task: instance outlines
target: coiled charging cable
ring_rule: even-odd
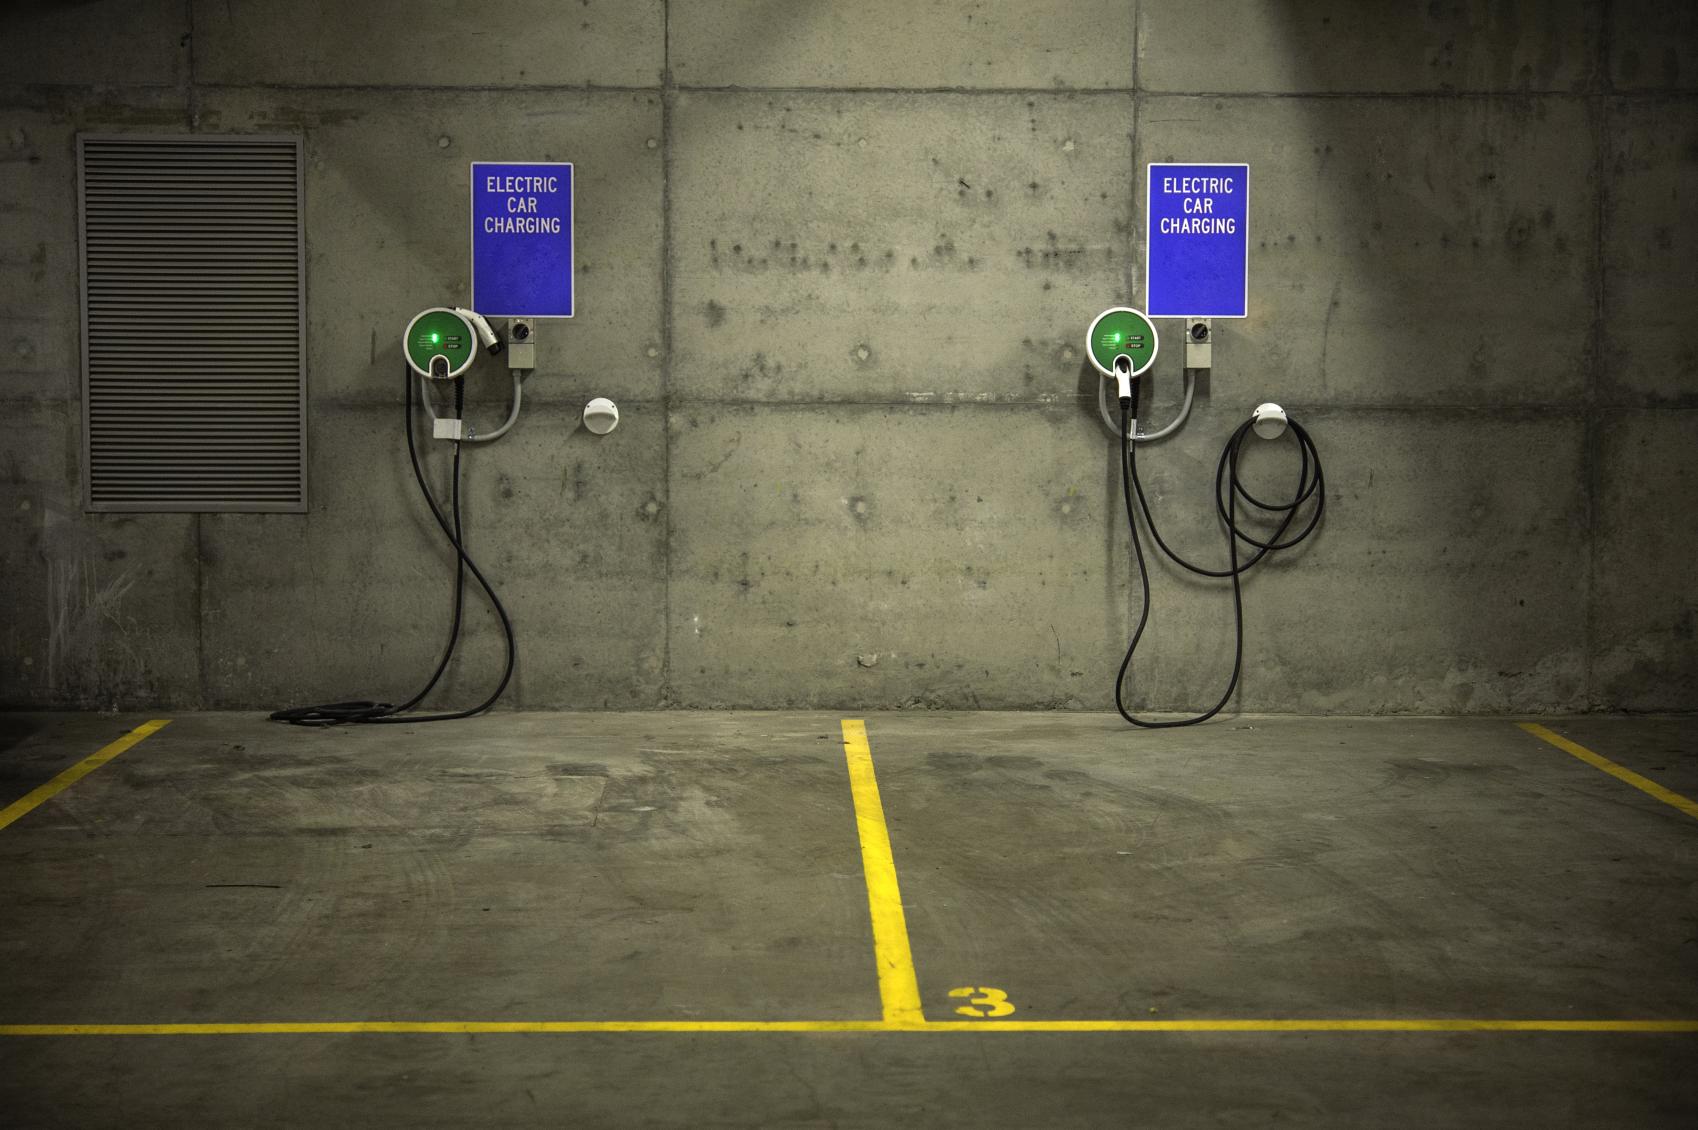
[[[270,714],[270,720],[310,726],[325,726],[346,723],[419,723],[467,718],[488,710],[499,698],[510,682],[516,662],[516,646],[512,623],[496,592],[464,548],[461,507],[461,441],[455,441],[450,508],[453,525],[445,518],[421,471],[414,434],[413,373],[403,360],[403,378],[405,389],[405,431],[410,461],[415,478],[432,515],[456,552],[455,593],[449,639],[435,671],[420,691],[400,705],[364,700],[350,701],[281,709]],[[495,690],[477,706],[465,710],[430,714],[408,714],[436,687],[454,654],[461,631],[465,574],[469,570],[487,596],[502,625],[506,647],[505,669]],[[454,378],[455,418],[463,417],[464,387],[462,379]]]
[[[1138,388],[1134,382],[1132,397],[1122,401],[1121,421],[1123,490],[1129,531],[1138,566],[1142,598],[1137,624],[1117,675],[1115,690],[1116,709],[1127,722],[1143,728],[1170,728],[1197,724],[1215,716],[1231,699],[1241,674],[1243,653],[1242,575],[1272,552],[1296,546],[1314,531],[1324,511],[1325,499],[1323,470],[1318,452],[1307,431],[1295,420],[1287,417],[1287,425],[1297,444],[1300,460],[1296,486],[1288,503],[1270,503],[1251,495],[1239,476],[1239,462],[1245,441],[1255,423],[1254,416],[1239,426],[1226,443],[1217,466],[1215,490],[1217,511],[1228,535],[1229,566],[1222,570],[1203,568],[1188,561],[1167,545],[1156,526],[1136,467],[1136,444],[1130,440],[1131,408]],[[1191,573],[1210,578],[1230,578],[1232,586],[1235,634],[1234,663],[1227,689],[1215,705],[1202,714],[1177,720],[1155,721],[1135,717],[1123,704],[1126,674],[1149,620],[1151,593],[1148,571],[1133,504],[1135,496],[1153,541],[1167,557]],[[1269,515],[1283,515],[1272,535],[1263,541],[1239,526],[1239,500]],[[1293,537],[1285,537],[1300,509],[1312,499],[1314,504],[1306,524]],[[1239,541],[1255,549],[1247,560],[1239,560]]]

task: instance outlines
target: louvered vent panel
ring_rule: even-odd
[[[188,511],[287,511],[304,509],[304,388],[300,144],[295,137],[85,135],[79,139],[85,327],[85,429],[91,510]]]

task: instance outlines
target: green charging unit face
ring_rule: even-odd
[[[431,358],[441,355],[448,359],[450,373],[461,372],[469,364],[475,349],[475,336],[469,325],[458,315],[449,310],[438,309],[428,311],[418,316],[409,328],[405,346],[409,360],[417,371],[429,374]]]
[[[1102,313],[1091,326],[1088,346],[1093,364],[1104,376],[1113,374],[1115,358],[1124,355],[1131,360],[1131,376],[1140,374],[1150,367],[1155,357],[1158,343],[1155,329],[1146,317],[1137,311],[1126,308],[1115,308]]]

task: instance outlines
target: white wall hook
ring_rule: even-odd
[[[612,431],[618,424],[619,414],[617,407],[610,399],[598,397],[591,400],[585,407],[583,413],[583,423],[588,430],[597,435],[604,435]]]

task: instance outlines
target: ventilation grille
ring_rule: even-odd
[[[296,511],[304,509],[304,409],[302,216],[299,138],[85,135],[79,138],[83,269],[86,459],[89,509],[143,511]]]

